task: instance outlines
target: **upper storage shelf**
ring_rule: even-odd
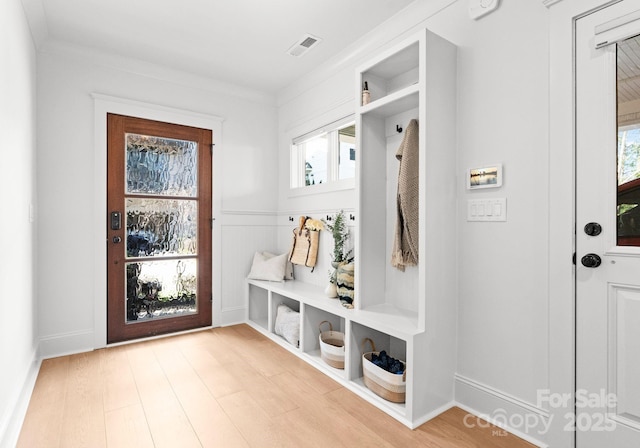
[[[370,114],[382,117],[389,117],[408,110],[419,107],[419,84],[413,84],[406,87],[388,94],[382,98],[361,107],[360,112],[361,115]]]
[[[419,91],[419,41],[415,42],[399,51],[392,51],[382,54],[361,70],[360,88],[362,89],[366,81],[370,94],[370,104],[364,105],[362,113],[374,110],[379,107],[388,105],[400,99],[405,99],[413,93]],[[417,97],[415,101],[417,106]]]

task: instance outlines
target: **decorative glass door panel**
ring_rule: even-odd
[[[126,284],[127,308],[126,322],[136,322],[164,317],[173,317],[179,315],[196,313],[197,290],[196,286],[197,266],[195,259],[180,259],[178,260],[168,260],[129,262],[126,266],[127,280]]]
[[[197,197],[197,164],[198,142],[127,133],[125,137],[126,143],[126,194],[133,194]]]
[[[109,211],[110,215],[109,276],[108,338],[110,342],[203,326],[211,324],[211,159],[210,155],[211,131],[126,117],[109,115]]]
[[[141,198],[126,198],[127,238],[127,253],[128,257],[157,256],[197,255],[197,200],[169,199]]]

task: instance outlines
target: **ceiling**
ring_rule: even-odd
[[[640,37],[636,36],[617,43],[617,80],[618,126],[626,126],[631,125],[636,127],[640,121]]]
[[[640,37],[637,36],[618,43],[617,48],[617,70],[618,92],[618,101],[622,103],[640,99]]]
[[[69,47],[157,64],[237,85],[274,94],[332,57],[415,0],[120,0],[22,0],[37,48]],[[286,51],[307,33],[321,38],[322,42],[300,58],[288,55]]]

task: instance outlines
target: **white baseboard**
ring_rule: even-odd
[[[247,319],[247,308],[243,306],[239,307],[231,307],[221,310],[220,326],[228,326],[242,323],[246,323]]]
[[[455,392],[456,405],[467,412],[508,432],[538,447],[548,447],[544,441],[550,420],[550,415],[548,411],[512,395],[458,374],[454,374]],[[465,424],[481,426],[483,422],[477,419],[467,419]],[[499,437],[503,434],[497,432],[494,436]]]
[[[453,401],[452,401],[421,417],[416,417],[412,423],[411,429],[415,429],[420,426],[436,417],[441,414],[458,405]]]
[[[94,342],[94,332],[90,330],[53,335],[41,338],[39,345],[39,353],[41,359],[45,359],[87,352],[95,349]],[[220,326],[227,326],[246,322],[246,307],[238,307],[236,308],[229,308],[221,311],[221,322]],[[137,339],[123,343],[125,344],[173,336],[180,334],[199,331],[209,328],[213,328],[213,326],[193,329],[182,332],[178,332]],[[113,343],[106,346],[112,346],[121,345],[120,343]]]
[[[39,348],[40,357],[44,359],[78,353],[90,351],[94,349],[94,332],[91,330],[72,332],[48,336],[40,339]]]
[[[0,448],[12,448],[16,446],[32,394],[41,364],[36,352],[34,352],[32,361],[21,389],[16,398],[13,406],[9,406],[7,412],[0,421]]]

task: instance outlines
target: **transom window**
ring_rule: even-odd
[[[290,188],[296,189],[313,190],[311,189],[328,190],[347,188],[352,188],[355,175],[355,125],[352,117],[346,117],[321,128],[293,139],[291,147],[291,165]]]

